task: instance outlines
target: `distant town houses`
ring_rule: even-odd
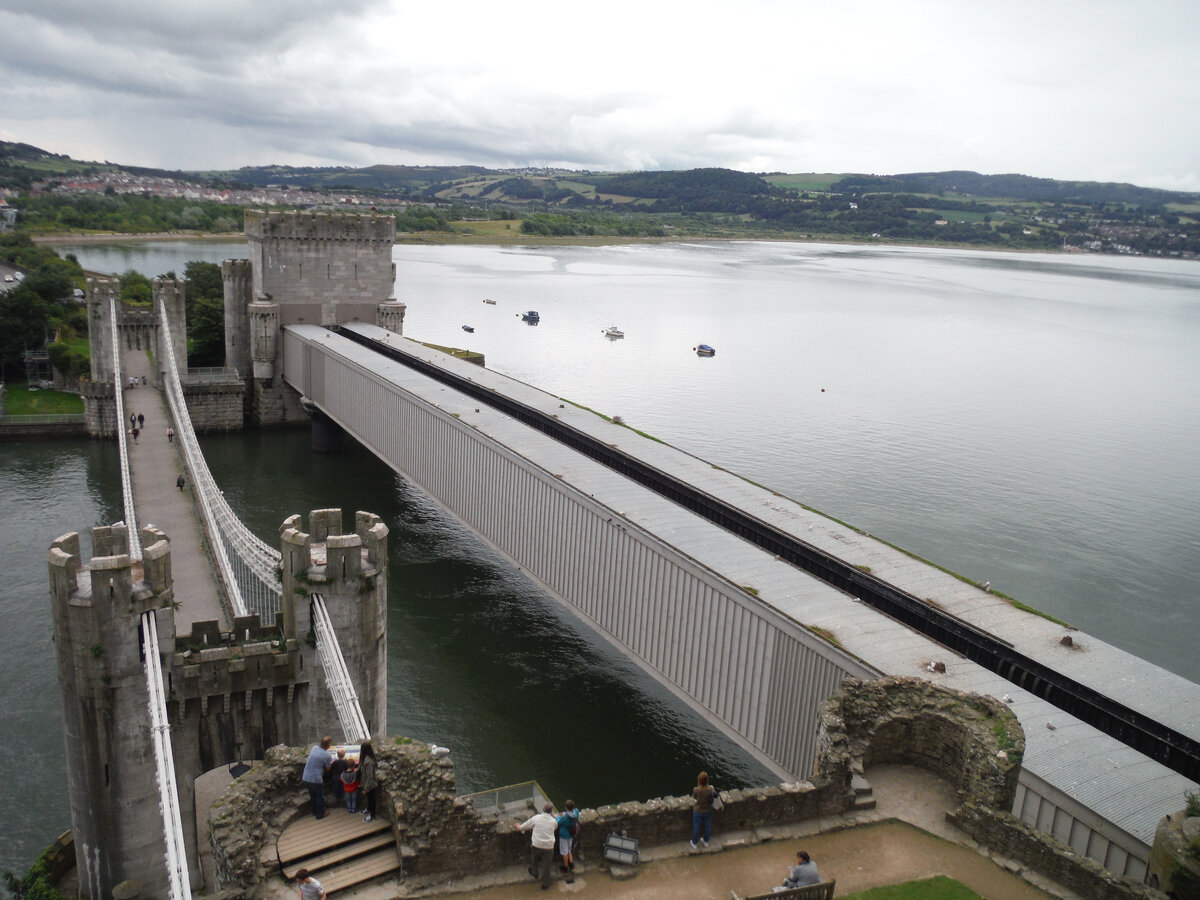
[[[168,177],[136,174],[127,172],[105,172],[84,176],[72,176],[46,180],[32,185],[28,195],[36,197],[48,194],[59,195],[126,194],[212,202],[242,207],[263,206],[337,206],[386,208],[390,210],[403,209],[409,204],[394,198],[332,195],[326,192],[307,191],[280,186],[246,189],[205,186]]]

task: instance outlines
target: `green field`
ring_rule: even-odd
[[[49,390],[31,390],[25,385],[8,384],[6,388],[6,415],[43,415],[82,414],[84,410],[82,398],[74,394]]]
[[[809,191],[827,192],[833,184],[845,177],[843,174],[829,173],[803,173],[799,174],[774,174],[764,176],[764,180],[772,185],[802,192]]]

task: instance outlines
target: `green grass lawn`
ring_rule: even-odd
[[[39,415],[82,414],[84,410],[82,398],[77,395],[63,392],[43,390],[31,390],[25,385],[8,384],[6,388],[6,415]]]
[[[932,878],[872,889],[847,895],[843,900],[984,900],[981,896],[957,881],[946,876],[937,876]]]

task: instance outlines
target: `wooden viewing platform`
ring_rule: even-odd
[[[390,822],[377,818],[369,822],[363,821],[361,814],[347,814],[343,808],[330,808],[324,818],[317,820],[308,815],[288,826],[280,836],[275,846],[277,860],[284,876],[291,882],[301,868],[307,869],[330,894],[381,876],[401,871],[401,860]]]

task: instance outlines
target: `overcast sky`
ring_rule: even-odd
[[[955,169],[1104,181],[1200,192],[1200,3],[1195,0],[992,0],[723,0],[609,0],[603,3],[361,0],[0,0],[0,137],[75,157],[173,169],[226,169],[249,165],[473,164],[494,167],[537,165],[602,170],[728,167],[749,171],[893,173]]]

